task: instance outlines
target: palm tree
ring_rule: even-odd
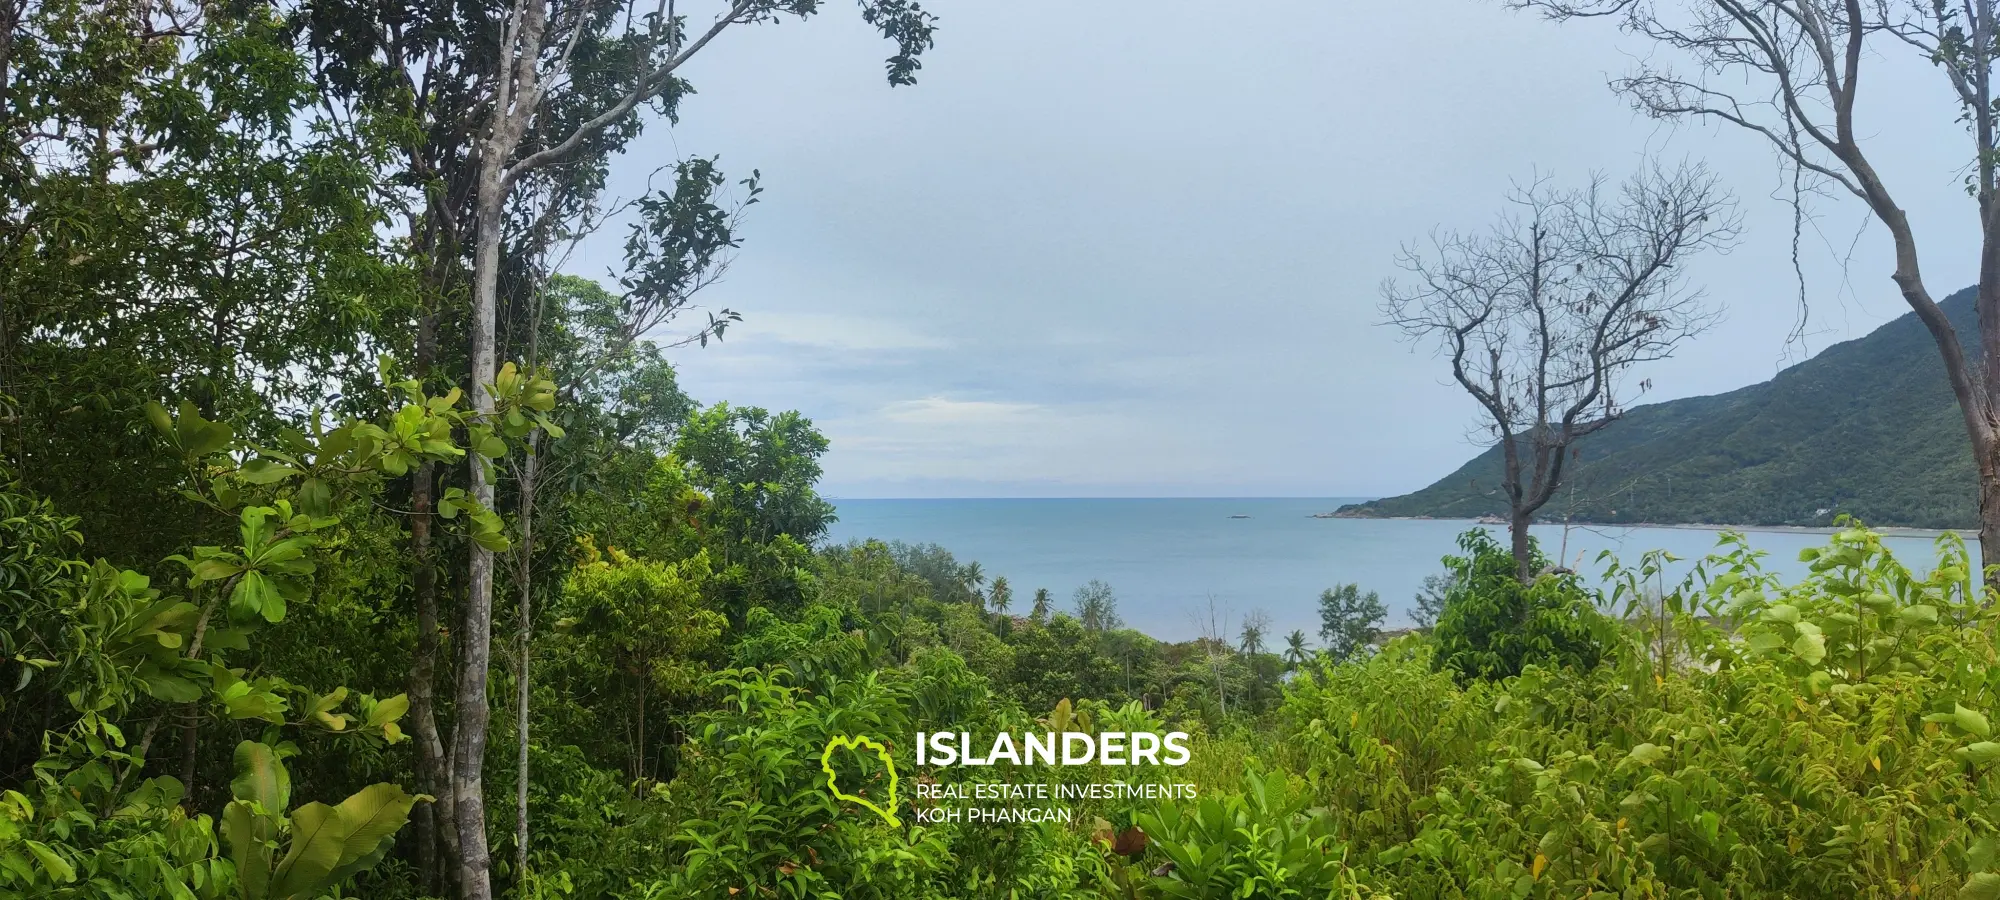
[[[1265,652],[1264,638],[1269,628],[1269,618],[1263,611],[1257,610],[1246,616],[1240,633],[1239,649],[1243,653],[1253,657]]]
[[[1005,615],[1011,604],[1012,590],[1004,575],[993,579],[989,597],[990,608],[997,614]]]
[[[1035,592],[1031,612],[1031,618],[1037,621],[1046,620],[1052,611],[1052,598],[1047,588],[1038,588]]]
[[[1295,630],[1286,637],[1286,648],[1284,652],[1284,656],[1287,663],[1287,671],[1295,672],[1305,665],[1311,657],[1310,651],[1306,648],[1307,636],[1302,630]]]
[[[984,598],[981,589],[987,579],[980,563],[976,561],[971,561],[961,568],[959,575],[960,579],[971,602],[983,607]]]

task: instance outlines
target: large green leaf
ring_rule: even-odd
[[[231,783],[232,794],[236,799],[257,804],[264,812],[276,815],[282,814],[289,805],[291,788],[289,774],[273,748],[266,744],[245,740],[238,745],[234,758],[237,774]]]
[[[59,883],[66,883],[74,881],[76,877],[74,867],[44,843],[28,839],[24,844],[51,879]]]
[[[352,795],[340,805],[341,816],[352,829],[343,846],[342,856],[331,877],[332,883],[340,883],[355,874],[373,867],[394,847],[393,837],[406,822],[415,803],[426,798],[408,794],[395,784],[378,783]]]
[[[278,820],[277,813],[260,813],[250,802],[238,800],[226,805],[222,818],[223,837],[230,847],[231,859],[235,866],[241,896],[247,900],[262,900],[266,896],[271,870],[272,844]]]
[[[292,839],[289,850],[274,872],[270,896],[274,900],[301,900],[313,897],[335,883],[378,862],[396,831],[404,824],[416,799],[394,784],[380,783],[363,789],[333,808],[317,802],[300,807],[292,816]]]
[[[1976,873],[1968,879],[1957,894],[1959,900],[2000,900],[2000,874],[1988,873]]]
[[[245,463],[238,474],[246,482],[259,485],[270,484],[283,480],[299,473],[297,469],[263,458],[256,458]]]
[[[230,602],[232,616],[237,619],[246,619],[254,615],[262,616],[268,622],[275,623],[282,621],[286,613],[286,604],[283,597],[269,578],[259,571],[253,570],[244,573],[231,592]]]
[[[1983,738],[1991,736],[1991,728],[1986,716],[1974,710],[1955,704],[1953,716],[1953,721],[1960,729]]]

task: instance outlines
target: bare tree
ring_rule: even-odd
[[[1538,10],[1555,21],[1610,16],[1624,29],[1685,52],[1696,66],[1692,75],[1651,64],[1611,83],[1641,111],[1657,118],[1727,122],[1767,142],[1796,177],[1861,200],[1890,235],[1896,262],[1891,278],[1938,348],[1971,440],[1977,470],[1982,560],[1989,585],[2000,585],[2000,403],[1993,394],[2000,377],[2000,200],[1995,191],[2000,161],[1993,89],[1996,20],[1993,0],[1690,0],[1682,10],[1664,11],[1648,0],[1508,0],[1513,8]],[[1967,190],[1975,202],[1982,239],[1976,301],[1981,361],[1971,360],[1922,276],[1914,231],[1859,137],[1868,131],[1856,109],[1864,77],[1895,50],[1915,55],[1937,66],[1970,135]]]
[[[1200,635],[1200,645],[1215,681],[1219,708],[1225,718],[1228,712],[1224,672],[1227,660],[1233,654],[1229,637],[1231,629],[1228,609],[1218,607],[1217,598],[1209,593],[1206,597],[1206,609],[1189,610],[1189,616]]]
[[[1406,247],[1398,261],[1409,279],[1384,282],[1386,318],[1416,341],[1437,340],[1457,382],[1483,407],[1490,436],[1503,452],[1503,482],[1518,578],[1532,581],[1529,527],[1534,514],[1554,496],[1577,440],[1617,420],[1630,397],[1623,378],[1633,366],[1669,356],[1676,346],[1715,321],[1698,290],[1688,288],[1680,264],[1693,253],[1731,243],[1738,227],[1732,199],[1701,165],[1684,165],[1672,170],[1650,166],[1614,189],[1598,176],[1581,189],[1560,189],[1543,177],[1512,190],[1509,210],[1486,232],[1435,234],[1427,248]]]

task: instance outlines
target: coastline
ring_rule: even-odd
[[[1832,526],[1755,525],[1700,523],[1608,523],[1573,521],[1566,525],[1573,529],[1607,530],[1622,529],[1676,529],[1720,532],[1818,534],[1832,534],[1844,529]],[[1934,538],[1948,532],[1958,534],[1962,539],[1971,540],[1978,538],[1975,529],[1933,529],[1899,526],[1868,526],[1871,530],[1886,536],[1917,538]],[[1370,516],[1315,514],[1311,518],[1342,519],[1367,519],[1389,521],[1439,521],[1504,526],[1505,522],[1479,518],[1420,516]],[[1538,519],[1534,525],[1562,527],[1566,523]]]

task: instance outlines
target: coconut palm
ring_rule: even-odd
[[[1246,655],[1254,657],[1265,652],[1264,638],[1269,628],[1268,616],[1261,611],[1254,611],[1246,616],[1240,632],[1239,649]]]
[[[1005,615],[1011,604],[1012,593],[1010,585],[1004,576],[994,578],[992,583],[988,600],[990,609],[997,614]]]
[[[964,565],[959,572],[959,578],[970,601],[983,607],[984,603],[984,596],[981,589],[986,581],[986,576],[980,563],[975,560]]]
[[[1030,617],[1037,621],[1043,621],[1048,618],[1052,610],[1052,598],[1047,588],[1038,588],[1035,592]]]
[[[1311,651],[1306,647],[1307,637],[1303,630],[1295,630],[1286,636],[1286,648],[1283,655],[1287,663],[1287,671],[1297,671],[1311,659]]]

